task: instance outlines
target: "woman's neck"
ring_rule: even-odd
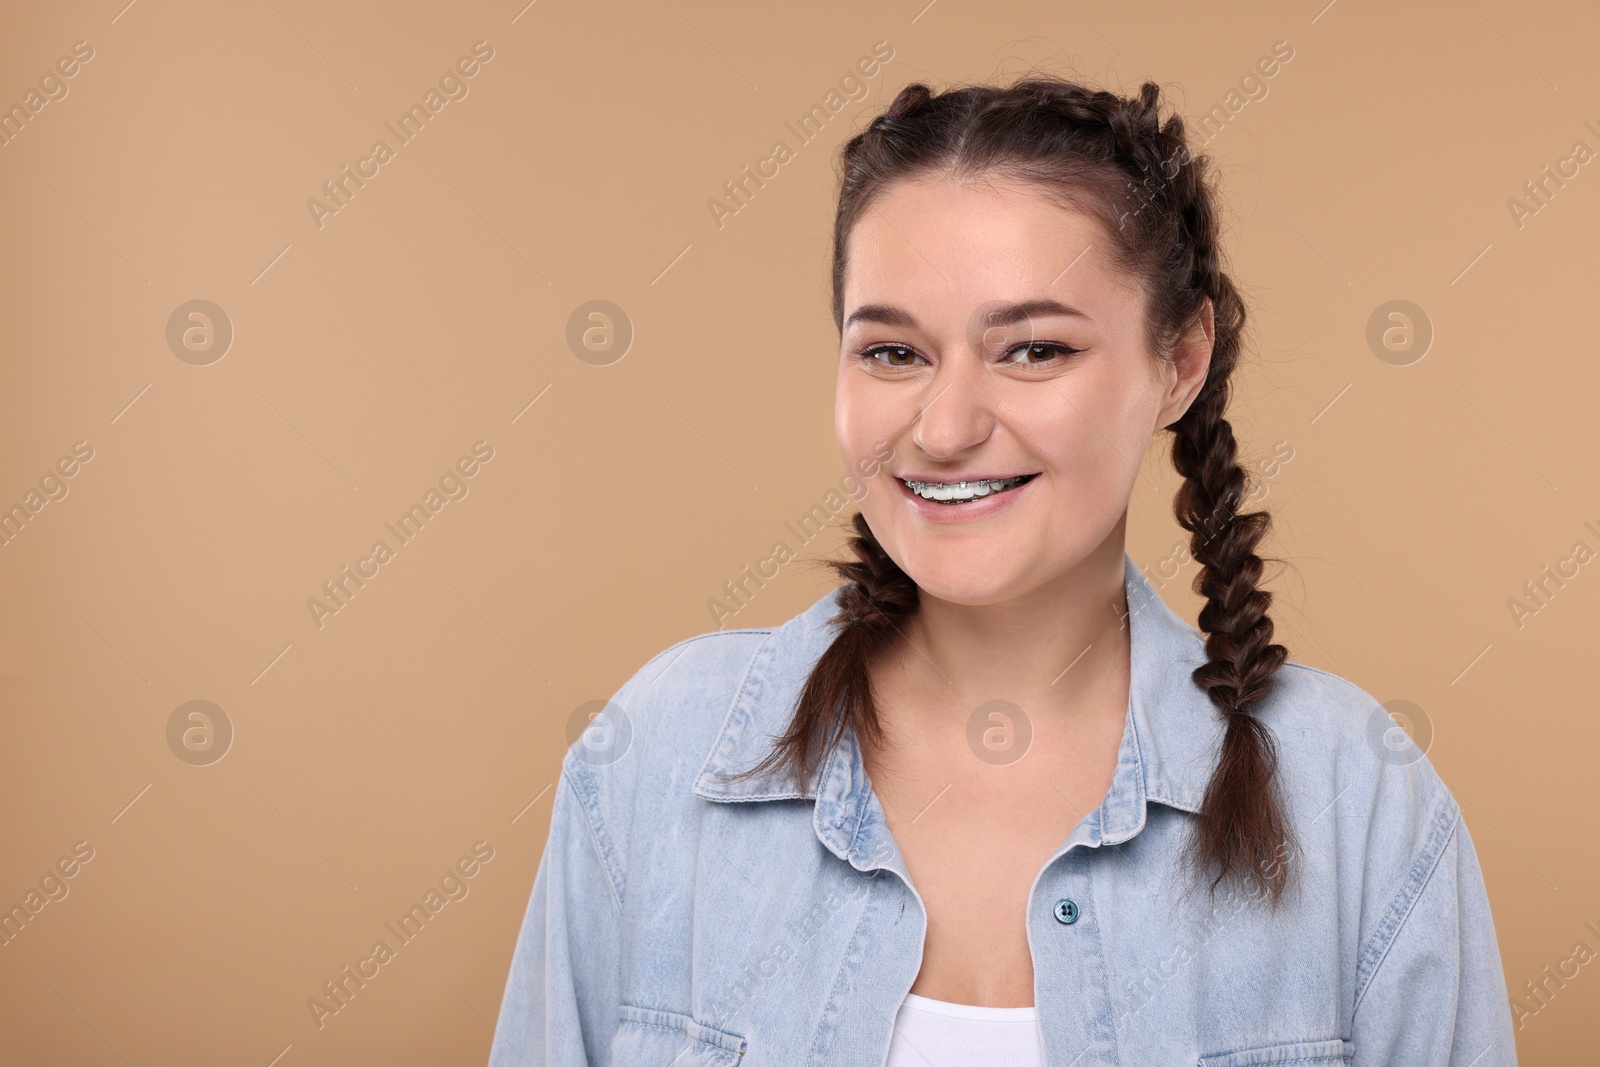
[[[939,721],[967,713],[991,700],[1011,700],[1031,716],[1070,717],[1092,711],[1120,714],[1125,705],[1130,665],[1122,538],[1114,535],[1071,571],[1008,602],[976,606],[943,601],[923,593],[916,614],[901,625],[901,635],[884,659],[881,677],[898,695],[899,714],[936,716]]]

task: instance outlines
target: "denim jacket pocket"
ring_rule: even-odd
[[[728,1067],[738,1064],[746,1049],[745,1037],[699,1023],[689,1015],[623,1003],[619,1009],[619,1024],[610,1046],[609,1063],[623,1067],[711,1067]]]
[[[1197,1067],[1255,1067],[1259,1065],[1313,1065],[1330,1067],[1350,1061],[1353,1055],[1353,1046],[1350,1042],[1337,1039],[1288,1042],[1228,1052],[1201,1056]]]

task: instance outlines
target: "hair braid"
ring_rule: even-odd
[[[1264,565],[1256,550],[1271,529],[1270,512],[1240,512],[1246,491],[1246,473],[1238,462],[1235,435],[1225,415],[1230,399],[1230,380],[1239,356],[1247,310],[1236,288],[1221,268],[1216,213],[1199,165],[1178,168],[1170,187],[1181,221],[1192,289],[1212,301],[1215,337],[1206,380],[1192,407],[1173,425],[1172,457],[1175,468],[1185,479],[1175,498],[1176,519],[1191,535],[1190,552],[1202,567],[1192,586],[1206,601],[1196,621],[1206,636],[1207,661],[1191,674],[1218,707],[1226,723],[1219,762],[1205,792],[1196,831],[1198,855],[1209,859],[1217,871],[1212,887],[1237,870],[1278,902],[1287,886],[1286,858],[1293,847],[1293,836],[1279,791],[1276,744],[1271,730],[1250,710],[1271,694],[1276,673],[1287,658],[1287,647],[1272,642],[1271,593],[1259,587]],[[1161,137],[1182,147],[1182,119],[1174,117]]]
[[[760,774],[791,759],[795,779],[807,783],[848,722],[867,744],[882,744],[883,736],[865,665],[892,641],[901,623],[917,611],[920,592],[915,582],[885,553],[859,510],[853,517],[854,534],[848,541],[855,560],[828,562],[843,581],[837,600],[838,612],[829,620],[840,627],[837,638],[826,650],[808,678],[797,705],[816,712],[812,716],[796,715],[785,733],[762,761],[735,777]]]

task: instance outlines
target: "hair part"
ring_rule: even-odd
[[[1190,534],[1190,552],[1201,567],[1192,588],[1206,599],[1198,618],[1208,658],[1191,676],[1206,691],[1226,724],[1219,756],[1182,862],[1190,872],[1215,871],[1209,889],[1234,876],[1276,905],[1286,889],[1294,844],[1279,787],[1274,736],[1253,711],[1268,695],[1288,650],[1272,641],[1271,594],[1259,587],[1264,563],[1256,551],[1272,525],[1267,511],[1240,513],[1247,482],[1226,412],[1247,313],[1242,298],[1223,269],[1217,201],[1206,156],[1191,156],[1181,116],[1160,120],[1158,84],[1146,81],[1132,99],[1061,78],[1034,75],[1008,86],[964,86],[936,94],[920,82],[904,86],[887,109],[841,146],[839,198],[833,233],[832,314],[841,331],[849,236],[863,213],[895,183],[923,178],[1015,178],[1099,219],[1111,241],[1104,254],[1110,267],[1138,279],[1145,295],[1146,344],[1155,359],[1166,359],[1211,301],[1215,335],[1206,380],[1184,416],[1171,425],[1173,466],[1185,478],[1173,501],[1177,520]],[[867,745],[883,741],[867,669],[918,608],[918,586],[884,551],[859,511],[849,544],[854,560],[829,562],[842,581],[834,623],[842,626],[806,680],[789,727],[762,761],[735,778],[786,768],[800,784],[807,783],[848,726]]]

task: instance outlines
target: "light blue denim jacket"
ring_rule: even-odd
[[[1259,714],[1279,738],[1281,784],[1300,849],[1291,858],[1291,889],[1275,915],[1245,892],[1197,890],[1185,898],[1175,864],[1215,763],[1224,724],[1189,672],[1204,660],[1203,636],[1169,609],[1125,554],[1132,668],[1129,708],[1112,783],[1099,807],[1085,815],[1033,880],[1027,916],[1035,1001],[1050,1066],[1237,1067],[1272,1064],[1503,1067],[1516,1062],[1509,1002],[1484,881],[1459,805],[1427,759],[1373,697],[1337,675],[1286,663]],[[927,917],[849,731],[803,792],[770,777],[726,784],[712,774],[753,766],[786,725],[803,682],[833,634],[836,589],[781,627],[708,633],[674,645],[637,671],[568,753],[554,794],[551,829],[513,958],[489,1065],[883,1067],[897,1009],[920,971]]]

